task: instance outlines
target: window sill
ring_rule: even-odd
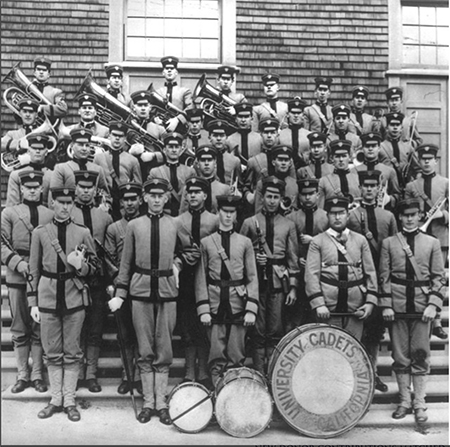
[[[386,71],[386,77],[393,76],[404,76],[408,75],[413,76],[442,76],[449,77],[449,70],[442,68],[443,69],[437,68],[403,68],[401,69],[394,69]]]
[[[181,73],[185,70],[193,70],[216,71],[219,66],[223,64],[219,63],[215,63],[189,62],[185,63],[180,61],[178,69]],[[124,61],[122,62],[117,62],[125,69],[155,69],[162,70],[161,62],[151,61],[153,62],[145,61]],[[110,62],[113,64],[116,62]]]

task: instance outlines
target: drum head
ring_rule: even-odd
[[[372,365],[366,352],[362,346],[351,334],[340,328],[322,324],[310,324],[295,330],[285,336],[275,351],[270,361],[269,370],[274,401],[280,413],[287,423],[302,434],[313,437],[327,438],[339,435],[351,429],[367,412],[374,394],[374,374]]]
[[[217,395],[215,406],[215,413],[219,426],[227,433],[233,436],[246,438],[254,436],[260,433],[269,425],[272,415],[272,399],[265,385],[259,381],[249,378],[238,378],[230,382],[226,383]]]
[[[174,426],[182,432],[191,433],[197,433],[207,427],[213,415],[213,405],[211,396],[207,389],[202,385],[197,383],[183,383],[174,388],[168,399],[168,406],[169,414]]]

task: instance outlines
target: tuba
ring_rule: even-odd
[[[161,95],[155,91],[152,84],[150,84],[148,89],[150,92],[150,102],[152,106],[151,111],[151,115],[153,119],[157,117],[165,124],[169,119],[174,118],[181,114],[181,115],[186,116],[186,115],[183,111],[167,100]]]
[[[193,101],[195,101],[199,96],[203,98],[200,104],[200,108],[202,108],[206,116],[211,120],[219,119],[227,122],[227,123],[232,129],[236,129],[235,117],[227,111],[227,107],[236,106],[237,102],[221,92],[209,83],[206,78],[206,74],[203,74],[201,77],[194,90]]]

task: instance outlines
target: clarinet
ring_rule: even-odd
[[[259,223],[257,219],[255,219],[255,224],[256,232],[258,240],[259,253],[261,254],[265,254],[263,240],[263,238]],[[262,268],[263,275],[263,279],[265,280],[269,279],[267,277],[267,273],[266,268],[264,265]]]

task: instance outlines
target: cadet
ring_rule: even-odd
[[[229,66],[223,65],[217,68],[217,88],[221,93],[229,98],[236,104],[247,102],[244,94],[233,92],[232,87],[235,81],[235,75],[239,72],[237,68]],[[230,110],[234,106],[229,106],[228,110],[230,114],[234,115],[234,110]]]
[[[306,166],[300,167],[297,171],[297,178],[300,179],[312,178],[319,179],[326,176],[334,171],[334,166],[327,162],[327,157],[326,144],[327,134],[316,132],[310,132],[307,137],[309,141],[309,153],[305,158],[308,160]]]
[[[229,368],[243,366],[246,355],[245,339],[248,326],[254,326],[258,309],[258,282],[254,251],[251,240],[233,231],[233,227],[237,217],[237,209],[241,199],[236,196],[217,196],[219,211],[219,230],[203,239],[201,243],[201,260],[196,271],[195,282],[195,291],[198,315],[202,324],[208,327],[208,334],[211,344],[209,355],[209,367],[213,385],[216,386],[219,376]]]
[[[328,213],[329,227],[326,231],[314,237],[310,243],[307,257],[305,274],[306,292],[312,309],[315,313],[318,321],[322,321],[344,328],[360,341],[363,330],[363,322],[372,312],[378,301],[378,288],[376,272],[369,246],[366,237],[347,229],[349,200],[344,197],[335,197],[325,201],[325,209]],[[334,313],[341,314],[333,317]]]
[[[331,106],[327,103],[331,93],[330,87],[333,82],[332,78],[317,77],[315,80],[315,87],[314,96],[316,97],[316,101],[313,105],[309,106],[304,109],[304,127],[312,132],[319,132],[328,134],[332,123],[332,115]]]
[[[209,144],[209,136],[207,131],[203,127],[203,119],[204,117],[203,110],[199,108],[194,108],[186,110],[188,131],[183,142],[183,146],[185,150],[180,158],[184,164],[187,157],[191,156],[194,157],[198,148],[203,145]]]
[[[298,242],[294,223],[279,214],[279,209],[286,185],[284,181],[274,176],[263,179],[263,206],[262,211],[244,221],[241,230],[241,234],[251,239],[256,253],[256,258],[260,288],[259,299],[259,308],[255,330],[252,339],[254,347],[253,358],[254,368],[264,374],[266,370],[265,364],[269,359],[274,349],[285,333],[285,306],[291,306],[296,302],[298,267]]]
[[[139,217],[139,210],[142,203],[142,184],[130,182],[119,186],[121,205],[123,209],[123,218],[109,225],[106,231],[104,248],[106,252],[110,254],[112,258],[115,262],[107,262],[106,264],[108,271],[109,280],[116,285],[119,268],[123,250],[124,239],[129,221]],[[126,300],[119,311],[120,318],[119,318],[122,329],[122,340],[130,372],[134,371],[133,383],[131,384],[127,381],[124,364],[122,375],[122,380],[117,390],[119,394],[127,394],[132,386],[136,388],[141,395],[142,393],[142,382],[140,381],[139,368],[134,368],[134,359],[139,358],[136,336],[133,325],[132,320],[131,304],[130,300]]]
[[[372,115],[368,114],[365,110],[369,95],[369,91],[367,87],[363,86],[355,86],[352,91],[351,112],[350,116],[349,131],[361,137],[362,134],[373,132],[379,132],[380,125],[378,119]]]
[[[69,188],[52,189],[54,216],[52,221],[35,229],[32,235],[30,255],[30,273],[32,278],[27,292],[32,318],[41,325],[41,335],[43,348],[46,356],[50,384],[51,402],[37,414],[39,418],[44,419],[64,410],[71,421],[80,421],[80,416],[75,403],[75,394],[80,364],[83,354],[80,344],[81,331],[85,315],[85,307],[89,305],[83,277],[95,274],[97,266],[94,243],[88,229],[73,222],[71,218],[75,191]]]
[[[425,399],[426,393],[426,376],[430,371],[430,324],[436,316],[436,312],[442,308],[443,300],[442,290],[446,281],[444,277],[444,267],[439,240],[420,231],[418,227],[419,222],[420,202],[414,198],[399,202],[398,209],[402,231],[384,240],[382,244],[379,267],[381,288],[380,293],[380,304],[385,322],[393,322],[390,331],[392,343],[393,370],[395,371],[400,397],[400,404],[391,416],[395,419],[401,419],[414,410],[416,422],[422,423],[427,420]],[[411,378],[415,397],[411,403]]]
[[[107,79],[107,92],[127,107],[130,101],[130,98],[122,92],[123,82],[123,66],[116,64],[104,64],[105,72]]]
[[[2,213],[1,218],[2,237],[1,252],[2,263],[6,266],[6,283],[8,291],[12,320],[10,328],[18,372],[17,380],[10,392],[18,394],[30,385],[40,392],[44,392],[48,389],[43,380],[43,353],[40,335],[40,327],[31,317],[26,296],[26,280],[30,281],[29,272],[29,254],[31,238],[31,234],[35,227],[48,223],[53,218],[53,212],[40,204],[43,179],[43,173],[39,171],[23,171],[18,174],[21,186],[22,203],[11,207],[6,207]],[[30,374],[28,363],[30,352],[33,363]]]
[[[210,389],[212,385],[208,372],[207,364],[209,349],[209,345],[204,327],[200,323],[196,310],[195,288],[194,279],[195,267],[200,257],[200,240],[218,230],[218,216],[212,214],[205,209],[205,203],[210,186],[207,180],[199,177],[192,177],[186,181],[186,196],[189,206],[188,210],[177,217],[175,221],[178,229],[182,247],[185,252],[190,251],[184,258],[185,265],[180,275],[180,290],[183,290],[183,298],[178,301],[178,322],[180,326],[182,339],[185,350],[186,368],[183,382],[196,381],[196,361],[198,358],[198,382]]]
[[[340,104],[332,108],[333,120],[333,129],[329,134],[327,140],[329,146],[331,142],[337,140],[346,140],[351,142],[350,156],[352,159],[354,155],[361,150],[361,146],[362,146],[360,138],[349,130],[350,116],[350,108],[344,104]]]
[[[109,301],[110,308],[113,312],[120,308],[124,300],[132,300],[132,313],[133,323],[137,337],[140,356],[138,362],[142,382],[144,398],[143,408],[138,417],[139,422],[144,423],[148,422],[152,416],[158,414],[161,422],[167,425],[171,424],[166,403],[169,369],[173,359],[172,344],[172,336],[176,321],[176,302],[178,295],[178,274],[182,267],[182,260],[175,256],[177,237],[177,228],[173,218],[164,214],[163,209],[168,199],[167,193],[169,184],[165,179],[150,179],[144,185],[144,200],[148,206],[148,213],[129,222],[127,227],[119,274],[117,279],[116,296]]]

